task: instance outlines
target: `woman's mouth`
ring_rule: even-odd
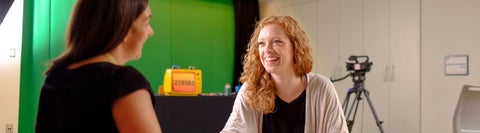
[[[264,62],[268,64],[272,64],[279,60],[281,58],[277,57],[273,58],[275,57],[267,57],[269,58],[264,58]]]

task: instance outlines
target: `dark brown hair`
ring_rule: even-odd
[[[66,36],[66,44],[67,44],[65,52],[60,56],[52,61],[52,66],[46,71],[46,75],[57,68],[65,67],[70,64],[90,58],[110,51],[117,47],[123,40],[126,36],[130,28],[136,19],[141,15],[148,5],[148,0],[78,0],[72,14],[68,30]]]

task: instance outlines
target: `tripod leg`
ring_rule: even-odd
[[[354,122],[356,118],[356,114],[358,110],[359,102],[361,99],[361,91],[353,91],[351,92],[356,94],[355,98],[354,98],[351,106],[349,112],[348,110],[348,114],[346,114],[346,118],[347,126],[349,130],[350,133],[353,127],[354,123]],[[354,112],[353,111],[353,116],[350,120],[350,117],[352,113],[353,110]],[[359,89],[354,89],[357,90]]]
[[[380,121],[378,117],[372,102],[371,101],[369,97],[369,93],[368,90],[363,89],[365,97],[366,97],[371,110],[373,114],[376,121],[376,123],[381,133],[385,133],[384,132],[383,128],[381,124],[384,122],[382,121]]]
[[[350,96],[352,93],[351,89],[348,89],[347,94],[343,102],[342,106],[344,110],[344,114],[345,116],[348,109],[348,106],[350,98]]]

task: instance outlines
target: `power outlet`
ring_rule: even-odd
[[[13,124],[6,124],[6,133],[13,133]]]

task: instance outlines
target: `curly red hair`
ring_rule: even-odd
[[[307,35],[300,27],[296,20],[289,16],[269,16],[256,23],[255,29],[247,46],[247,52],[244,58],[243,65],[243,71],[240,78],[240,81],[248,84],[245,89],[245,94],[247,98],[247,103],[257,110],[262,111],[264,114],[273,112],[275,104],[276,90],[270,75],[263,66],[260,59],[257,40],[260,32],[265,25],[276,24],[281,26],[293,45],[294,53],[294,63],[295,73],[298,75],[304,75],[308,73],[312,70],[313,63],[311,53],[311,49]]]

